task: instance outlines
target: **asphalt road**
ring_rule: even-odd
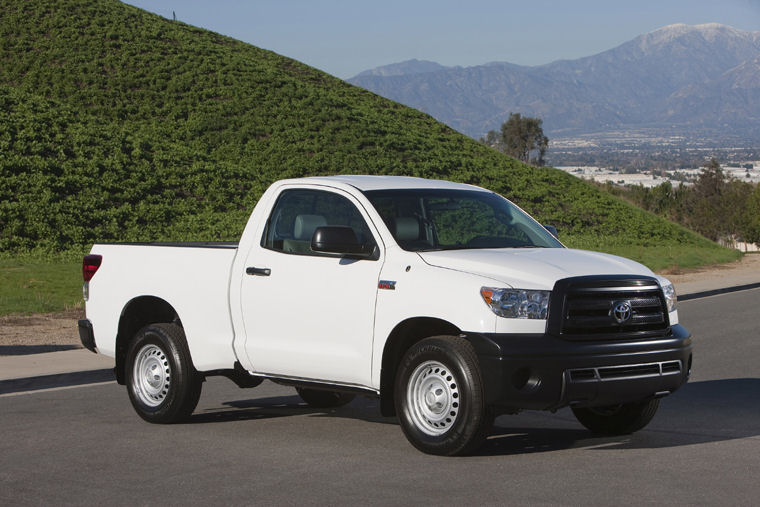
[[[681,302],[681,322],[695,335],[695,358],[691,383],[663,401],[656,417],[645,430],[625,438],[594,438],[577,423],[568,410],[551,413],[527,412],[497,419],[493,434],[479,455],[460,459],[422,455],[407,443],[394,419],[380,418],[376,400],[358,398],[346,407],[329,413],[306,408],[292,389],[267,382],[252,390],[240,390],[225,378],[207,381],[198,409],[189,424],[162,426],[146,424],[133,412],[124,388],[112,383],[0,397],[0,505],[89,504],[129,505],[176,504],[414,504],[447,505],[504,504],[668,504],[757,505],[760,491],[760,343],[757,323],[760,288]]]

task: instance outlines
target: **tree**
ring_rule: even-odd
[[[753,193],[748,198],[746,206],[747,214],[747,221],[744,228],[744,238],[747,242],[760,244],[760,184],[755,186]]]
[[[724,195],[727,185],[725,175],[718,161],[714,157],[702,170],[694,184],[687,205],[688,213],[686,218],[690,228],[715,241],[727,235],[726,218],[724,212]]]
[[[549,140],[543,133],[541,118],[524,117],[519,113],[510,113],[509,119],[501,125],[500,132],[492,130],[480,141],[528,164],[540,166],[544,165],[544,157]]]

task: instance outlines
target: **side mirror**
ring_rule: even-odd
[[[556,227],[552,225],[544,224],[543,227],[553,236],[558,239],[558,231]]]
[[[317,228],[312,236],[311,249],[316,252],[332,253],[355,257],[368,258],[373,256],[375,248],[371,245],[359,242],[353,229],[347,226],[323,226]]]

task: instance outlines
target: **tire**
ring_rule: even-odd
[[[126,364],[126,383],[130,400],[137,413],[145,420],[152,423],[174,423],[186,420],[196,407],[201,393],[202,377],[193,367],[183,329],[176,324],[160,323],[147,325],[137,333],[128,350]]]
[[[493,409],[485,404],[482,381],[476,355],[470,343],[462,338],[454,336],[438,336],[425,339],[415,344],[405,353],[397,370],[394,394],[396,409],[403,432],[411,444],[421,451],[429,454],[450,456],[468,454],[480,447],[492,428],[494,417]]]
[[[574,415],[581,424],[594,433],[601,435],[623,435],[633,433],[643,428],[652,420],[659,406],[659,398],[646,401],[613,406],[590,408],[572,408]]]
[[[295,387],[302,400],[312,407],[317,408],[333,408],[343,406],[349,403],[354,399],[355,395],[353,394],[333,391],[312,389],[300,387]]]

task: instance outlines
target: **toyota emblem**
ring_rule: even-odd
[[[632,314],[632,310],[630,301],[620,301],[614,303],[613,306],[612,315],[618,324],[624,324],[630,320]]]

